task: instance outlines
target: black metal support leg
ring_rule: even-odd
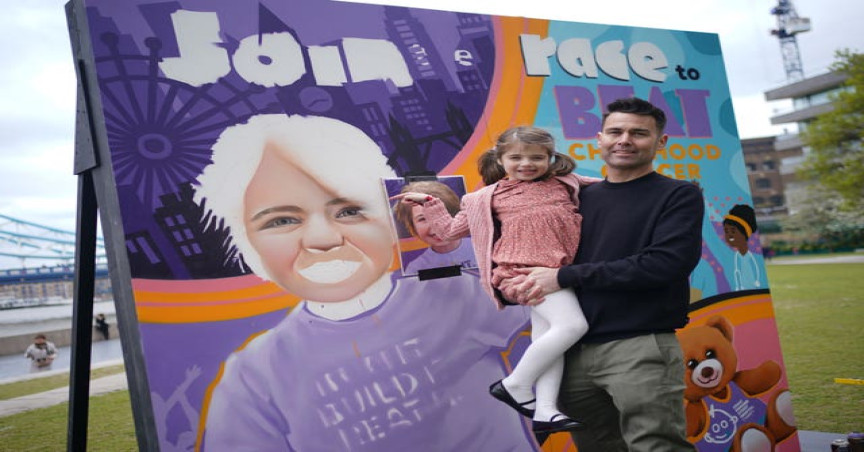
[[[75,289],[73,304],[73,324],[72,328],[71,357],[67,441],[67,451],[86,451],[89,404],[89,389],[92,335],[97,229],[97,203],[93,178],[89,170],[78,175],[78,206],[76,232]]]

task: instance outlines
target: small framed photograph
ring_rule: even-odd
[[[400,263],[403,276],[423,276],[423,274],[439,274],[443,276],[457,275],[464,270],[478,268],[470,237],[445,240],[433,231],[421,207],[413,207],[394,200],[390,201],[394,228],[398,237]],[[451,216],[455,216],[460,210],[461,197],[466,193],[465,182],[462,176],[431,176],[424,178],[397,178],[381,179],[388,198],[406,192],[415,192],[427,194],[442,200]]]

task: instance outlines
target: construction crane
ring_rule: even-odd
[[[792,82],[800,80],[804,78],[803,69],[800,54],[797,43],[796,36],[799,33],[810,31],[811,27],[809,18],[805,18],[799,17],[791,0],[778,0],[778,5],[771,9],[771,14],[777,16],[777,28],[771,30],[771,34],[779,38],[783,60],[787,78],[787,81]]]

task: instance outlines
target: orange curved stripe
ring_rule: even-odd
[[[180,303],[151,305],[152,304],[137,304],[136,309],[139,321],[143,323],[187,323],[223,321],[250,317],[288,308],[294,308],[300,301],[300,297],[284,293],[276,296],[247,300],[241,300],[223,304],[207,305]]]
[[[245,300],[284,294],[284,290],[269,282],[262,282],[257,286],[244,289],[222,289],[222,280],[207,280],[211,283],[207,289],[203,288],[198,292],[190,292],[188,287],[177,285],[178,291],[156,291],[134,290],[136,297],[136,304],[174,304],[178,303],[189,304],[218,304],[240,300]]]
[[[237,277],[196,280],[153,280],[137,278],[132,280],[133,293],[139,322],[146,323],[189,323],[222,321],[251,317],[297,306],[301,300],[298,296],[288,293],[273,282],[263,280],[255,275],[246,275]],[[397,256],[398,249],[394,245],[392,261],[388,271],[394,271],[400,268]]]
[[[400,239],[399,246],[401,252],[413,251],[427,248],[430,246],[428,244],[414,237]]]
[[[568,432],[558,432],[549,436],[543,444],[542,449],[545,452],[576,452],[577,450],[576,446],[571,436]]]
[[[704,324],[710,316],[721,314],[728,319],[735,325],[742,324],[757,320],[769,318],[775,318],[771,297],[767,294],[758,294],[735,298],[711,305],[689,314],[691,319],[688,326]]]
[[[213,392],[223,376],[225,368],[225,361],[221,361],[217,373],[205,391],[205,394],[203,398],[201,412],[199,418],[195,450],[197,452],[199,451],[202,443],[206,425],[206,421]],[[250,335],[232,354],[244,349],[252,340],[265,333],[270,330],[265,330],[260,332]]]
[[[533,123],[537,110],[544,81],[543,77],[525,78],[519,40],[519,34],[530,33],[545,36],[548,32],[549,21],[545,20],[516,17],[495,17],[496,27],[496,63],[495,74],[483,114],[472,136],[461,153],[439,173],[443,175],[455,174],[465,176],[466,186],[470,192],[483,185],[475,163],[481,154],[492,147],[498,134],[513,125]]]
[[[249,317],[296,306],[300,301],[298,297],[287,293],[272,282],[264,281],[253,274],[238,277],[198,280],[152,280],[136,278],[132,280],[133,292],[139,321],[145,323],[183,323],[221,321]]]

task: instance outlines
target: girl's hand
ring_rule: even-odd
[[[413,205],[422,205],[426,202],[436,198],[432,196],[424,193],[410,192],[406,192],[391,197],[388,199],[392,201],[396,200],[406,204]]]
[[[499,283],[498,288],[504,297],[509,302],[527,306],[534,306],[544,302],[544,297],[537,295],[537,289],[533,289],[531,284],[528,280],[526,275],[519,275],[505,279]],[[535,293],[528,293],[533,290]]]

